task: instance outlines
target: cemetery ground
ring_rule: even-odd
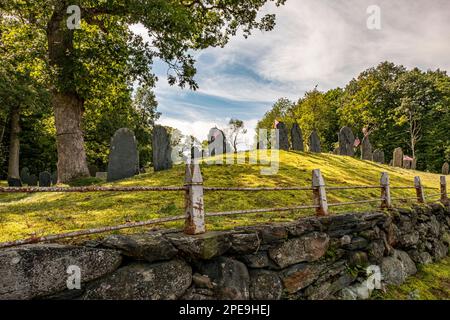
[[[179,215],[184,212],[184,192],[126,192],[63,193],[0,194],[0,242],[31,237],[125,223]],[[346,156],[280,151],[279,172],[273,175],[261,175],[260,170],[263,166],[253,164],[215,165],[201,164],[205,187],[268,187],[311,186],[311,170],[320,168],[328,186],[379,185],[382,171],[390,174],[391,186],[413,185],[414,176],[420,176],[425,187],[437,188],[425,192],[429,194],[439,193],[439,175],[387,166]],[[205,212],[212,212],[258,208],[285,207],[312,204],[312,193],[308,191],[281,191],[261,192],[207,191],[205,195]],[[290,221],[306,215],[314,215],[314,209],[295,211],[251,214],[221,217],[206,217],[207,230],[218,230],[229,229],[237,226],[261,223]],[[113,183],[99,183],[104,186],[183,186],[185,172],[184,165],[176,165],[173,169],[157,172],[151,172]],[[332,190],[328,192],[328,203],[372,199],[380,197],[380,189],[354,189],[352,190]],[[359,205],[330,208],[331,214],[342,212],[361,212],[376,208],[376,204],[370,205]],[[415,196],[415,189],[392,189],[392,198]],[[182,228],[183,222],[179,221],[157,226],[157,228]],[[237,157],[255,158],[258,151],[239,153]],[[395,207],[410,206],[412,202],[393,200]],[[75,183],[79,185],[97,181],[93,178]],[[133,233],[146,230],[129,229],[118,232]],[[68,240],[69,242],[86,241],[85,237]],[[1,182],[5,187],[7,182]],[[98,235],[89,238],[104,236]]]

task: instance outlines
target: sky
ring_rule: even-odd
[[[267,32],[256,31],[247,39],[237,35],[223,48],[211,48],[195,53],[197,73],[195,79],[200,87],[196,92],[168,85],[166,76],[167,66],[160,62],[155,63],[154,70],[159,79],[155,92],[159,104],[158,109],[162,114],[159,124],[175,127],[184,133],[196,136],[200,141],[205,140],[210,127],[225,128],[230,118],[238,118],[244,121],[248,132],[239,148],[244,150],[253,139],[255,125],[279,98],[285,97],[295,101],[317,85],[322,91],[337,87],[343,87],[362,71],[387,60],[410,68],[450,70],[450,0],[288,0],[284,6],[278,7],[269,2],[260,13],[275,13],[277,25],[273,31]],[[373,5],[380,9],[379,28],[367,28],[374,20]],[[131,29],[147,38],[145,27],[134,24]]]

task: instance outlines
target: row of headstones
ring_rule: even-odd
[[[290,131],[292,145],[291,147],[289,143],[288,130],[284,122],[276,122],[276,129],[278,129],[279,137],[279,149],[282,150],[289,151],[287,150],[303,151],[305,150],[302,130],[297,123],[294,123]],[[309,152],[320,153],[321,149],[320,139],[317,131],[313,130],[308,139],[309,143]]]
[[[391,159],[390,165],[394,167],[398,167],[402,168],[415,170],[416,168],[416,159],[411,159],[408,157],[404,155],[402,148],[398,147],[399,148],[394,149],[393,156],[392,161]]]
[[[57,184],[57,173],[54,171],[52,175],[47,171],[41,172],[38,176],[31,174],[28,168],[24,167],[20,173],[20,178],[8,178],[8,186],[13,187],[22,187],[24,183],[29,186],[49,187]]]

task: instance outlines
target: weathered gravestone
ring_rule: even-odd
[[[338,135],[339,149],[339,154],[341,155],[350,156],[354,156],[354,147],[355,139],[354,135],[352,131],[349,127],[345,126],[343,127],[342,127]]]
[[[88,166],[88,169],[91,177],[95,177],[97,172],[99,171],[97,166],[93,164],[92,164]]]
[[[373,161],[378,163],[383,164],[385,163],[385,156],[383,151],[379,149],[376,149],[373,153]]]
[[[223,131],[217,128],[211,128],[208,134],[208,149],[209,155],[213,157],[214,156],[226,153],[227,151],[227,144],[225,135]]]
[[[393,153],[392,166],[397,167],[403,167],[403,153],[402,148],[399,147],[395,149]]]
[[[280,150],[284,150],[288,151],[289,149],[289,145],[288,134],[286,126],[283,122],[278,122],[276,125],[276,129],[278,129],[279,139],[279,141],[278,146]]]
[[[449,175],[449,163],[447,162],[445,162],[442,167],[442,174],[445,175]]]
[[[51,176],[51,181],[52,185],[56,185],[57,184],[58,176],[56,171],[54,171]]]
[[[309,138],[309,151],[315,153],[321,153],[320,137],[319,136],[316,130],[313,130]]]
[[[171,155],[172,151],[170,135],[165,127],[158,125],[153,128],[152,142],[153,154],[153,162],[154,172],[159,171],[166,170],[172,168],[172,160]]]
[[[35,175],[30,175],[28,183],[29,186],[38,186],[38,177]]]
[[[51,185],[51,175],[49,172],[45,171],[39,174],[39,187],[50,187]]]
[[[298,151],[304,151],[304,146],[302,130],[301,129],[297,123],[294,123],[291,129],[291,135],[292,149]]]
[[[412,167],[412,165],[413,161],[407,158],[410,158],[408,157],[404,157],[403,162],[403,168],[406,169],[411,169]]]
[[[22,187],[22,184],[20,179],[16,178],[9,177],[7,180],[8,182],[8,186],[11,187]]]
[[[29,180],[30,174],[29,169],[26,167],[25,167],[21,169],[20,174],[20,178],[23,183],[28,184],[29,184]]]
[[[367,134],[363,139],[361,145],[361,157],[363,160],[367,160],[372,161],[373,159],[372,146],[370,142],[369,137]]]
[[[122,128],[117,130],[111,140],[111,144],[109,157],[108,168],[107,181],[114,181],[134,176],[139,169],[137,143],[133,132],[126,128]]]

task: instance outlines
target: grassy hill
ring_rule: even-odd
[[[183,192],[152,192],[108,193],[46,193],[24,194],[0,194],[0,241],[7,241],[31,236],[118,224],[155,218],[183,214],[184,198]],[[270,176],[260,174],[261,165],[240,164],[230,165],[201,165],[205,186],[238,187],[311,186],[311,170],[320,168],[328,186],[355,185],[378,185],[382,171],[389,172],[392,186],[412,185],[414,176],[421,176],[423,184],[428,187],[439,188],[439,175],[391,167],[357,159],[329,154],[314,154],[298,152],[280,152],[280,165],[278,174]],[[256,208],[266,208],[312,204],[311,191],[277,191],[273,192],[205,192],[205,212],[212,212]],[[306,215],[315,214],[312,209],[292,212],[254,214],[238,216],[207,218],[208,230],[233,228],[234,226],[267,222],[288,221]],[[102,185],[136,186],[182,186],[184,179],[184,165],[178,165],[171,170],[155,173],[151,172],[112,184],[105,183]],[[378,189],[328,191],[328,199],[330,203],[378,198],[380,193]],[[347,211],[362,211],[375,208],[376,204],[371,205],[353,205],[331,208],[331,214]],[[392,190],[392,197],[411,197],[415,195],[415,190]],[[159,227],[182,227],[182,222],[164,224]],[[393,201],[396,206],[410,205],[404,201]],[[256,151],[238,156],[256,157]],[[426,190],[430,194],[439,192],[436,190]]]

